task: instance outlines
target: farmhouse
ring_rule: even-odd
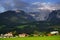
[[[19,37],[25,37],[29,35],[25,33],[24,33],[20,34],[19,33]]]
[[[13,34],[11,32],[9,33],[4,34],[4,37],[13,37]]]
[[[51,30],[50,34],[56,35],[60,33],[57,31],[52,31]]]

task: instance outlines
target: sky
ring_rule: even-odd
[[[48,2],[55,3],[60,1],[60,0],[22,0],[29,3],[36,2]]]
[[[0,0],[0,12],[3,12],[7,10],[18,9],[20,9],[28,11],[33,11],[46,10],[53,10],[60,9],[60,0]]]

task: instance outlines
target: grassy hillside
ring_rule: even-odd
[[[0,38],[0,40],[60,40],[60,36],[46,36],[44,37],[27,37],[15,38]]]

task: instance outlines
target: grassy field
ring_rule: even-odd
[[[26,37],[14,38],[0,38],[0,40],[60,40],[60,36],[46,36],[44,37]]]

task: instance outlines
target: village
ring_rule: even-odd
[[[0,34],[0,38],[10,38],[21,37],[31,37],[29,36],[34,37],[42,36],[42,37],[46,36],[50,36],[59,35],[59,32],[57,31],[51,31],[50,33],[42,35],[43,34],[34,34],[30,35],[25,33],[19,34],[14,36],[12,32],[11,32],[4,34]]]

